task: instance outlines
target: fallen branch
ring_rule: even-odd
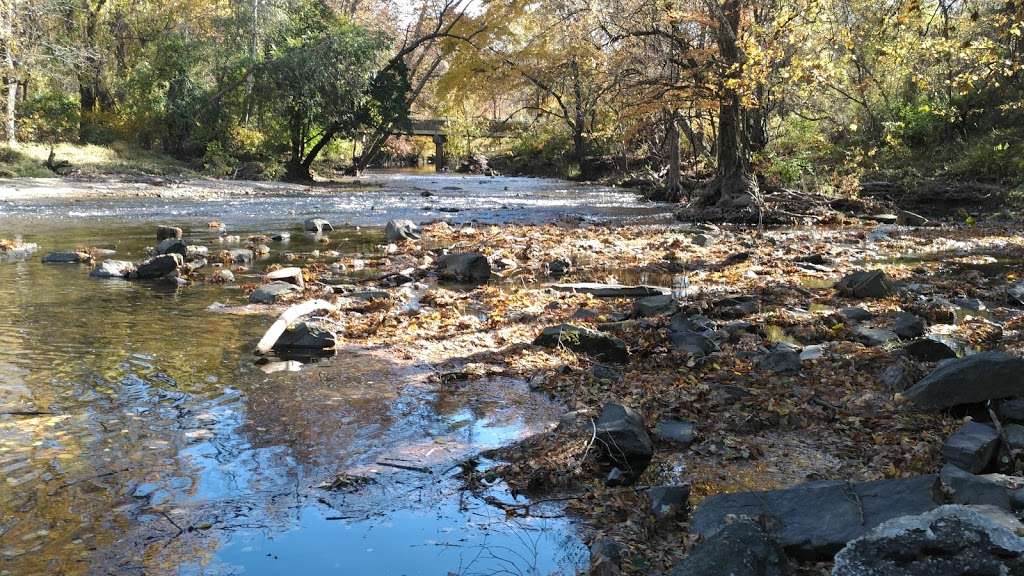
[[[274,323],[267,331],[257,345],[257,352],[260,354],[267,354],[273,347],[279,338],[292,323],[304,316],[320,310],[325,310],[331,312],[335,311],[336,307],[332,304],[326,301],[317,299],[297,304],[287,309]]]

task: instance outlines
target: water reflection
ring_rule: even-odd
[[[385,350],[352,350],[298,371],[263,372],[248,352],[269,323],[269,318],[209,313],[211,303],[242,304],[242,291],[208,284],[180,290],[166,284],[95,280],[78,266],[43,265],[37,259],[0,265],[0,539],[0,574],[235,574],[326,573],[339,564],[347,574],[472,574],[507,569],[511,556],[520,574],[573,572],[582,550],[566,523],[555,519],[511,525],[501,513],[461,495],[447,470],[457,458],[551,424],[556,408],[533,396],[519,382],[499,380],[457,386],[432,383],[425,368],[392,363]],[[115,246],[118,259],[141,259],[152,240],[153,226],[128,226],[102,221],[50,223],[9,220],[2,235],[18,231],[45,251],[102,244]],[[381,237],[377,229],[336,232],[332,248],[349,252],[371,252]],[[357,494],[324,491],[317,486],[343,472],[371,477],[375,482]],[[294,233],[287,250],[310,249],[318,243]],[[379,462],[403,462],[428,472],[393,468]],[[212,234],[194,222],[199,236],[212,241]],[[265,263],[282,258],[279,246]],[[237,233],[267,232],[273,229],[254,228]]]

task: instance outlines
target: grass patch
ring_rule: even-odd
[[[139,149],[122,143],[115,143],[109,146],[83,145],[63,143],[54,146],[56,162],[68,162],[74,174],[87,176],[117,174],[173,176],[195,176],[194,172],[183,163],[163,154]],[[0,177],[53,177],[57,175],[45,166],[50,150],[49,144],[22,144],[16,148],[0,147]]]

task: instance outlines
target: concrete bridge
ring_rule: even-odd
[[[446,156],[445,145],[451,132],[449,120],[444,118],[415,118],[411,120],[409,128],[405,130],[396,130],[391,133],[395,135],[426,136],[432,137],[435,147],[435,166],[438,171],[445,168]],[[525,127],[526,123],[518,121],[510,121],[504,122],[490,119],[484,130],[484,137],[493,138],[501,138]]]

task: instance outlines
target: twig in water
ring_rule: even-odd
[[[404,470],[417,472],[427,474],[433,474],[433,471],[427,468],[423,467],[412,466],[393,463],[382,461],[377,461],[376,464],[380,465]]]

